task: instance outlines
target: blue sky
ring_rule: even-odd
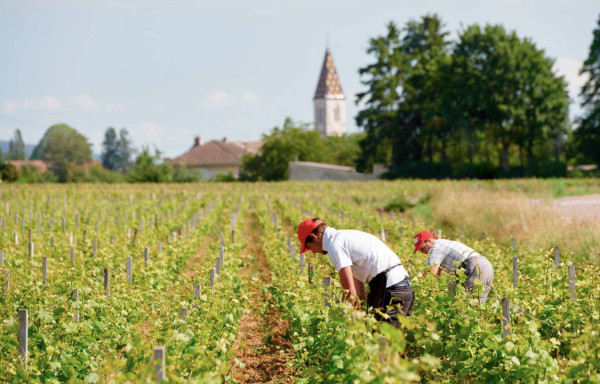
[[[357,69],[371,61],[365,52],[369,38],[385,33],[385,24],[392,20],[401,26],[410,19],[434,12],[441,16],[453,37],[462,26],[474,23],[501,24],[524,37],[529,37],[550,56],[556,58],[556,69],[569,80],[571,95],[574,99],[583,80],[577,73],[587,54],[600,9],[598,1],[578,0],[565,1],[467,0],[409,1],[275,0],[169,0],[0,0],[0,140],[8,140],[16,127],[21,128],[26,143],[37,143],[49,125],[62,122],[70,124],[88,137],[94,145],[94,152],[99,153],[105,129],[110,126],[129,129],[136,146],[155,145],[168,156],[176,156],[189,148],[196,134],[204,139],[255,140],[288,117],[311,123],[313,118],[312,101],[327,42],[327,36],[348,102],[347,119],[350,133],[358,130],[353,119],[357,111],[352,95],[363,89]],[[572,107],[571,114],[581,113],[579,107]]]

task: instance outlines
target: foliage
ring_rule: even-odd
[[[124,128],[120,130],[118,138],[115,128],[109,127],[105,133],[105,138],[103,144],[103,151],[101,155],[102,163],[108,170],[124,172],[130,163],[133,152],[131,145],[131,141],[128,136],[128,131]]]
[[[375,59],[374,63],[360,69],[359,73],[366,79],[362,82],[369,88],[358,96],[358,100],[365,103],[356,118],[357,124],[365,130],[367,136],[361,143],[362,152],[359,162],[359,169],[370,169],[372,165],[384,160],[391,164],[392,172],[401,171],[407,163],[423,164],[448,163],[453,165],[458,163],[483,164],[496,162],[502,169],[500,176],[510,176],[510,169],[517,164],[524,168],[530,163],[553,160],[557,162],[564,158],[567,123],[568,99],[565,80],[552,71],[553,62],[528,39],[520,39],[515,32],[508,32],[501,26],[470,26],[459,32],[458,41],[451,46],[438,15],[426,15],[419,21],[410,21],[401,32],[393,22],[388,25],[386,35],[371,39],[368,51]],[[387,151],[392,151],[390,160],[380,158]],[[444,177],[453,177],[450,171]]]
[[[587,74],[588,78],[581,91],[581,95],[583,98],[582,106],[586,114],[579,120],[579,126],[575,131],[575,137],[577,150],[583,154],[587,160],[600,165],[600,133],[600,16],[596,28],[593,32],[594,37],[590,46],[588,57],[585,61],[581,73],[582,75]]]
[[[512,287],[512,250],[497,245],[493,240],[470,238],[461,240],[487,256],[495,267],[494,285],[487,302],[481,308],[458,284],[455,297],[447,292],[451,275],[419,277],[425,267],[425,257],[412,256],[412,236],[419,230],[430,227],[422,223],[411,224],[387,214],[382,220],[377,212],[351,200],[338,205],[338,198],[321,195],[317,198],[305,190],[294,194],[287,190],[285,197],[274,195],[272,207],[277,207],[275,214],[292,223],[297,223],[305,217],[305,212],[331,212],[325,220],[335,228],[356,228],[377,235],[380,228],[387,228],[389,246],[397,252],[410,275],[417,297],[411,318],[403,319],[401,330],[373,321],[372,314],[354,310],[339,303],[342,293],[333,268],[327,257],[307,256],[316,268],[312,277],[318,284],[311,285],[295,270],[297,261],[287,256],[284,234],[279,239],[267,238],[262,240],[268,248],[274,281],[270,290],[274,302],[290,325],[288,333],[295,350],[294,364],[298,383],[345,382],[452,382],[497,383],[530,382],[563,383],[600,378],[598,358],[593,344],[600,341],[597,332],[589,332],[600,325],[597,308],[591,309],[589,300],[596,300],[590,290],[597,290],[598,269],[597,265],[580,262],[577,266],[577,301],[571,300],[566,270],[573,257],[568,253],[561,253],[561,263],[555,270],[552,250],[548,252],[519,250],[519,281],[517,290]],[[496,294],[510,298],[511,336],[503,339],[501,306]],[[324,288],[320,283],[324,276],[333,276],[327,299],[335,304],[329,309],[323,305]],[[271,232],[275,229],[266,219],[264,224]],[[361,201],[368,200],[364,194],[357,191],[354,195],[362,196]],[[465,281],[464,273],[459,270],[458,280]],[[345,215],[335,210],[336,205],[343,207]],[[448,233],[444,238],[455,239],[455,233]],[[346,185],[344,195],[353,194]],[[355,224],[349,217],[362,219]]]
[[[32,164],[26,164],[20,167],[18,182],[20,183],[29,184],[38,183],[43,181],[41,170],[36,166]]]
[[[341,137],[328,137],[323,140],[318,132],[310,128],[308,124],[298,123],[287,117],[282,128],[276,127],[269,134],[263,135],[264,144],[257,155],[244,155],[241,161],[240,180],[247,181],[270,181],[285,180],[289,178],[288,163],[294,160],[333,164],[354,166],[359,152],[359,143],[362,137],[361,135],[345,135]]]
[[[231,171],[227,173],[219,173],[213,177],[212,181],[219,182],[233,182],[237,181],[232,172]]]
[[[77,169],[77,165],[81,165],[92,160],[92,154],[90,145],[86,137],[82,135],[70,126],[63,124],[54,125],[48,129],[36,147],[31,157],[33,159],[42,159],[51,164],[52,170],[57,176],[59,182],[67,182],[71,180],[79,180],[83,177],[83,173]]]
[[[500,166],[485,162],[480,163],[422,162],[416,162],[410,161],[403,163],[402,167],[397,168],[385,173],[382,178],[386,179],[407,178],[436,179],[444,179],[448,178],[457,179],[486,179],[509,178],[540,177],[540,178],[563,177],[569,176],[567,172],[567,164],[561,161],[545,161],[539,162],[535,160],[527,163],[525,166],[513,166],[508,173]]]
[[[91,165],[88,170],[88,181],[92,183],[121,183],[126,181],[126,176],[118,172],[111,171],[99,165]]]
[[[13,165],[9,163],[0,163],[0,170],[1,180],[6,182],[10,182],[15,181],[17,180],[19,176],[17,168]]]
[[[172,177],[172,181],[178,183],[184,183],[197,182],[201,181],[201,174],[197,171],[192,169],[188,169],[184,164],[180,163],[174,169]]]
[[[154,183],[167,182],[171,181],[173,169],[170,163],[166,162],[161,162],[161,153],[156,147],[154,155],[151,154],[149,147],[144,147],[137,157],[134,166],[128,174],[127,177],[130,182],[149,182]]]
[[[375,207],[397,196],[402,188],[406,199],[424,201],[430,191],[450,185],[458,191],[469,189],[489,206],[483,191],[518,191],[536,196],[553,191],[568,193],[573,186],[595,191],[600,187],[598,180],[509,180],[505,181],[324,183],[309,185],[303,183],[205,184],[200,192],[197,185],[39,186],[10,186],[0,197],[3,208],[11,214],[0,234],[3,253],[0,310],[4,321],[0,331],[0,373],[6,382],[56,383],[65,382],[152,382],[155,370],[151,347],[166,346],[167,381],[193,383],[234,383],[231,371],[245,368],[235,355],[239,348],[255,348],[261,352],[290,355],[285,364],[292,377],[281,378],[280,382],[313,383],[399,383],[422,382],[453,383],[593,383],[600,378],[600,362],[598,354],[600,317],[597,303],[600,292],[598,264],[573,258],[570,247],[561,245],[561,263],[555,267],[553,249],[543,250],[520,242],[516,252],[491,238],[465,237],[461,240],[487,256],[495,267],[495,281],[487,302],[480,306],[457,284],[456,295],[448,294],[450,275],[420,277],[425,267],[425,256],[413,254],[412,235],[432,224],[409,220],[392,212],[381,215]],[[402,326],[398,329],[374,320],[373,311],[353,308],[339,301],[343,292],[329,257],[308,254],[300,271],[298,257],[288,244],[298,247],[294,226],[310,212],[320,215],[333,227],[363,230],[377,236],[382,228],[387,230],[387,245],[397,253],[410,274],[417,297],[412,318],[401,318]],[[243,343],[238,334],[252,299],[249,279],[259,284],[266,302],[256,303],[265,319],[245,318],[249,322],[277,319],[273,327],[281,329],[292,352],[280,350],[281,342],[268,338],[258,346]],[[29,310],[28,370],[24,370],[18,354],[18,309]],[[499,295],[510,298],[511,334],[504,339]],[[264,255],[258,274],[248,279],[248,265],[260,248]],[[566,267],[576,261],[576,300],[572,300]],[[209,276],[221,248],[225,262],[211,285]],[[515,289],[512,280],[512,255],[518,254],[519,281]],[[20,240],[32,236],[36,252],[28,256],[28,241],[14,242],[15,232]],[[110,286],[105,290],[103,270],[110,270]],[[309,261],[315,266],[309,283],[306,265]],[[222,234],[233,230],[237,235],[235,243]],[[325,276],[332,277],[327,293],[322,283]],[[46,280],[42,278],[42,265],[48,265]],[[443,238],[456,239],[456,233],[446,232]],[[456,278],[463,282],[466,276],[460,270]],[[130,258],[131,281],[126,265]]]
[[[34,150],[31,159],[45,160],[55,162],[63,167],[66,163],[73,162],[80,164],[91,161],[92,155],[90,145],[86,138],[71,127],[65,124],[58,124],[50,127],[46,132]]]
[[[13,137],[10,141],[9,146],[9,150],[7,155],[7,159],[12,160],[26,160],[25,146],[20,129],[16,129]]]

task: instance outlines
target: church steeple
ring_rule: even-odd
[[[313,99],[315,118],[315,129],[320,132],[323,138],[334,135],[339,136],[343,135],[346,131],[345,102],[345,96],[342,90],[341,84],[336,70],[330,50],[327,47],[316,91]]]
[[[346,99],[342,89],[341,85],[329,47],[326,51],[314,99]]]

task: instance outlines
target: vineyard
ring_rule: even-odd
[[[0,201],[0,376],[5,382],[56,383],[194,382],[371,383],[423,382],[443,383],[600,383],[600,269],[595,261],[574,260],[573,251],[562,247],[532,250],[517,242],[504,247],[487,235],[469,237],[460,233],[441,233],[444,238],[461,240],[489,258],[495,269],[494,285],[486,303],[480,307],[455,280],[465,281],[464,274],[420,277],[426,268],[424,255],[413,253],[412,237],[420,230],[434,230],[404,213],[380,209],[385,203],[404,193],[416,198],[427,193],[426,183],[372,183],[266,184],[227,184],[1,187]],[[336,272],[326,256],[298,253],[297,224],[306,217],[320,217],[336,229],[357,229],[375,234],[397,253],[408,270],[416,295],[413,317],[401,319],[401,329],[375,321],[373,315],[340,302],[343,293]]]

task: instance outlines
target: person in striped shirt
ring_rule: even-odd
[[[463,268],[468,278],[463,285],[468,292],[472,293],[476,280],[480,280],[484,286],[479,298],[480,305],[486,301],[494,276],[494,270],[489,260],[469,247],[462,243],[444,239],[440,239],[433,233],[426,231],[421,231],[413,239],[415,246],[414,254],[418,251],[429,256],[426,264],[432,268],[424,274],[431,273],[437,276],[441,275],[442,270],[448,273],[454,273],[458,269]]]

